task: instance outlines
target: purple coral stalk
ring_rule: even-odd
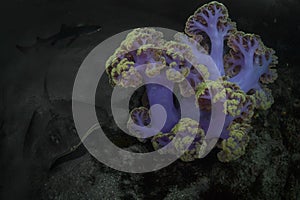
[[[231,22],[228,16],[228,11],[224,5],[217,2],[212,2],[201,7],[189,18],[187,22],[185,31],[188,35],[193,37],[201,35],[204,33],[209,37],[210,41],[210,55],[213,59],[217,66],[222,76],[225,75],[223,60],[224,52],[223,54],[224,45],[224,41],[231,31],[235,30],[235,24]]]
[[[230,81],[235,83],[239,85],[241,89],[245,92],[247,92],[252,89],[257,90],[261,89],[259,82],[261,76],[269,72],[269,67],[274,61],[274,51],[265,47],[258,36],[250,34],[245,34],[242,32],[238,32],[234,34],[229,38],[228,45],[232,48],[235,53],[239,55],[239,59],[235,61],[231,58],[231,62],[236,62],[235,66],[240,66],[240,70],[236,75],[229,79]]]

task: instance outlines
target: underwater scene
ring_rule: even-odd
[[[300,50],[300,0],[243,0],[239,1],[173,0],[134,0],[130,1],[110,0],[61,0],[14,0],[3,3],[1,39],[0,109],[0,199],[87,199],[106,200],[153,199],[157,200],[238,199],[275,199],[300,200]]]

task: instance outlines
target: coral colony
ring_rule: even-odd
[[[226,99],[223,103],[223,111],[226,116],[218,147],[222,149],[218,154],[218,159],[223,162],[235,160],[244,154],[249,139],[247,134],[251,127],[251,118],[258,109],[269,109],[273,102],[273,98],[267,84],[272,82],[278,77],[274,68],[278,61],[273,50],[265,46],[258,35],[245,33],[237,30],[236,25],[228,16],[228,11],[223,4],[216,2],[211,2],[199,8],[186,22],[185,33],[176,34],[173,41],[164,41],[162,33],[152,28],[138,28],[129,33],[126,38],[112,56],[107,60],[106,69],[112,84],[124,87],[136,87],[142,83],[151,83],[151,80],[158,80],[166,86],[155,84],[146,84],[146,92],[149,106],[159,104],[165,108],[168,117],[162,129],[156,130],[156,123],[162,119],[160,113],[150,112],[147,106],[133,109],[130,113],[131,117],[128,122],[128,129],[132,132],[141,133],[146,135],[153,131],[158,134],[150,138],[154,149],[162,148],[172,140],[178,134],[184,140],[184,133],[188,132],[195,135],[194,139],[188,149],[180,158],[184,161],[191,161],[200,157],[198,153],[205,144],[204,137],[207,131],[210,120],[212,102],[222,98]],[[180,93],[187,102],[195,104],[201,113],[199,119],[187,118],[181,118],[180,108],[175,102],[173,92],[178,87]],[[220,86],[224,87],[212,98],[210,91]],[[220,77],[215,79],[216,73],[209,67],[215,65]],[[153,120],[152,127],[148,127],[151,120]]]

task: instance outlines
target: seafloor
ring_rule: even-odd
[[[96,45],[110,36],[124,30],[137,27],[151,26],[162,27],[183,31],[185,20],[195,9],[209,1],[195,0],[186,1],[168,0],[155,0],[151,1],[139,0],[126,1],[106,0],[102,1],[58,0],[14,0],[2,3],[0,36],[1,44],[1,67],[0,80],[1,86],[0,157],[1,161],[0,188],[2,199],[186,199],[300,199],[300,46],[300,2],[296,0],[258,0],[222,1],[228,8],[231,18],[236,21],[239,29],[251,33],[259,34],[266,45],[275,49],[279,58],[278,71],[278,79],[271,86],[275,102],[269,110],[259,112],[253,121],[253,128],[250,134],[250,141],[245,155],[235,161],[228,163],[220,163],[216,156],[216,151],[212,151],[206,158],[188,163],[178,161],[161,170],[143,174],[133,174],[116,171],[95,160],[82,146],[73,154],[57,161],[56,158],[79,141],[74,126],[71,109],[71,97],[74,78],[81,63],[85,57]],[[99,84],[99,93],[97,97],[97,111],[99,119],[110,139],[120,146],[137,151],[143,151],[148,146],[124,136],[112,121],[108,100],[112,89],[107,82],[107,77],[103,77]],[[63,40],[54,45],[43,45],[24,54],[15,49],[15,44],[31,45],[37,36],[45,37],[57,32],[61,24],[75,25],[80,23],[89,24],[98,24],[102,26],[101,32],[87,36],[82,36],[69,46]],[[45,81],[49,95],[45,95]]]

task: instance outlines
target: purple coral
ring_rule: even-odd
[[[201,35],[204,33],[209,37],[210,41],[210,55],[215,62],[219,70],[221,75],[226,75],[223,66],[223,58],[224,40],[228,37],[231,32],[235,30],[235,23],[231,22],[231,21],[228,17],[228,12],[226,8],[223,4],[216,2],[212,2],[201,7],[187,20],[186,25],[185,31],[188,35],[193,37]]]
[[[162,33],[150,28],[134,29],[127,37],[107,62],[106,68],[112,83],[124,87],[137,87],[142,83],[146,84],[146,91],[150,109],[143,107],[133,109],[128,124],[128,129],[142,138],[154,136],[151,140],[155,149],[165,147],[176,135],[188,140],[185,134],[197,134],[181,160],[190,161],[200,157],[196,152],[204,150],[201,146],[205,144],[204,137],[208,130],[211,117],[212,104],[219,101],[222,103],[226,117],[224,127],[221,134],[221,145],[222,151],[217,155],[220,161],[227,162],[236,159],[244,154],[248,139],[247,133],[251,127],[251,119],[256,109],[268,109],[273,102],[272,95],[266,84],[273,82],[277,77],[275,67],[277,60],[273,50],[264,46],[259,36],[237,31],[235,23],[229,18],[227,9],[223,4],[216,2],[211,2],[201,7],[187,20],[185,34],[181,33],[174,36],[174,41],[164,41]],[[182,98],[182,105],[187,113],[197,110],[201,113],[200,119],[194,116],[186,117],[174,103],[173,92],[177,85],[179,87]],[[164,114],[160,109],[156,109],[155,105],[160,105],[164,108],[167,116],[163,125],[162,123]],[[213,96],[209,91],[217,91]],[[231,49],[226,52],[224,48]]]
[[[264,46],[259,36],[251,34],[246,34],[242,32],[237,32],[229,38],[228,44],[231,48],[231,56],[230,63],[236,66],[240,66],[239,71],[236,75],[229,79],[232,82],[238,84],[243,91],[246,92],[250,91],[251,89],[256,90],[260,90],[261,88],[259,80],[262,78],[263,74],[270,79],[275,79],[270,76],[274,76],[271,70],[272,65],[276,63],[276,58],[274,55],[275,52],[271,49]]]

